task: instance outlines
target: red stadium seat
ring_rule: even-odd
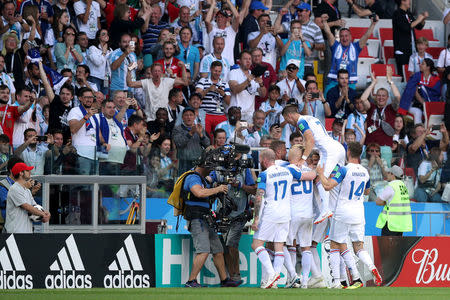
[[[394,47],[392,46],[385,46],[383,47],[382,48],[382,57],[384,60],[384,61],[386,64],[389,63],[390,58],[391,59],[395,59],[394,52]]]
[[[368,51],[368,47],[364,47],[360,53],[359,56],[359,58],[371,58],[374,56],[370,56]]]
[[[425,121],[425,125],[426,129],[429,125],[436,125],[440,124],[440,121],[442,121],[444,117],[445,107],[445,102],[424,102],[423,106]],[[433,120],[430,119],[433,118]]]
[[[383,47],[386,40],[393,40],[393,32],[392,27],[390,28],[379,28],[379,35],[381,43],[382,48]]]
[[[365,34],[368,29],[368,27],[349,27],[349,29],[351,33],[353,39],[356,40],[361,39],[364,34]],[[372,33],[369,39],[376,39],[376,37]]]
[[[375,76],[386,76],[386,68],[387,66],[391,66],[391,67],[394,71],[394,75],[396,75],[395,70],[395,66],[392,64],[372,64],[371,67],[371,72],[374,72],[375,74]]]
[[[427,48],[426,52],[431,55],[434,59],[438,59],[441,52],[441,51],[445,49],[446,48],[440,47],[430,47],[428,48]]]
[[[415,31],[416,39],[420,37],[425,37],[428,41],[432,42],[436,42],[439,41],[434,38],[433,30],[430,28],[428,28],[426,29],[419,30],[415,29]]]

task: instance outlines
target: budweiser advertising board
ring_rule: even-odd
[[[381,270],[386,285],[397,287],[450,287],[450,237],[373,237],[373,242],[375,263]]]

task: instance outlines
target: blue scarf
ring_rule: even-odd
[[[99,114],[100,119],[100,123],[97,119],[96,116],[92,116],[96,124],[97,143],[97,147],[101,147],[100,137],[99,132],[101,131],[104,140],[107,144],[109,141],[109,133],[110,135],[108,122],[103,113]],[[123,127],[121,123],[114,116],[113,119],[116,124],[119,128],[123,139],[124,139],[126,145],[126,140],[123,134]]]
[[[86,129],[87,131],[93,128],[93,126],[91,122],[90,123],[90,119],[88,119],[85,123]],[[80,104],[79,107],[83,115],[83,117],[87,115],[87,112],[83,105]]]

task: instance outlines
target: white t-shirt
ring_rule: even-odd
[[[262,189],[266,192],[262,202],[259,216],[261,220],[277,223],[281,223],[290,222],[291,214],[290,208],[291,204],[290,197],[291,199],[291,189],[290,189],[293,179],[291,172],[287,168],[275,165],[273,165],[259,174],[258,181],[258,189]]]
[[[6,203],[6,217],[5,228],[8,233],[33,233],[33,226],[31,221],[28,216],[28,212],[19,206],[24,204],[35,205],[37,204],[34,199],[31,193],[31,190],[23,187],[23,186],[16,182],[10,188],[7,196]]]
[[[15,148],[19,146],[24,143],[24,132],[27,128],[32,127],[30,124],[32,113],[34,108],[33,106],[25,112],[16,120],[14,124],[13,137],[13,147]]]
[[[289,96],[289,98],[295,98],[299,104],[299,109],[303,109],[303,96],[304,94],[300,92],[297,86],[295,79],[293,80],[289,80],[286,78],[277,83],[277,85],[280,89],[280,95],[282,98],[285,94]],[[304,86],[306,85],[306,81],[299,79],[302,85]]]
[[[379,195],[379,198],[384,201],[388,204],[391,202],[395,194],[395,192],[391,186],[387,185],[386,186],[381,193],[381,195]]]
[[[225,29],[219,29],[216,24],[212,23],[213,28],[209,34],[209,48],[211,52],[213,48],[213,41],[214,37],[219,36],[223,37],[225,41],[225,45],[224,49],[222,53],[223,57],[225,57],[229,63],[233,65],[234,63],[234,47],[237,33],[233,28],[231,25],[226,27]]]
[[[439,68],[443,68],[447,66],[450,66],[450,53],[449,49],[445,49],[441,51],[438,59],[437,66]]]
[[[258,92],[259,85],[256,81],[252,80],[247,88],[237,94],[232,93],[231,95],[230,106],[236,106],[241,108],[242,119],[247,121],[251,121],[255,108],[255,96],[260,94]],[[241,68],[230,71],[228,75],[228,82],[235,81],[239,84],[248,79]]]
[[[350,163],[345,166],[340,168],[332,178],[340,184],[338,198],[336,205],[335,213],[333,217],[338,221],[349,224],[365,224],[364,211],[364,194],[366,189],[370,187],[370,179],[367,169],[359,164]]]
[[[96,141],[96,126],[95,122],[92,117],[76,132],[77,133],[72,134],[72,144],[76,149],[79,156],[94,160],[95,157]],[[67,118],[69,122],[72,120],[81,120],[84,116],[79,107],[71,108]],[[93,126],[89,129],[87,129],[87,124],[91,124]]]
[[[86,33],[89,39],[95,39],[96,34],[99,29],[98,26],[98,19],[101,15],[100,11],[100,7],[98,3],[94,1],[92,1],[88,20],[86,24],[82,24],[84,23],[78,18],[78,16],[85,13],[87,7],[86,3],[82,0],[81,0],[74,3],[74,8],[77,19],[77,23],[79,30]]]
[[[168,100],[169,92],[173,87],[175,80],[176,79],[165,77],[161,79],[160,86],[156,87],[151,79],[146,79],[140,80],[144,91],[146,104],[145,108],[145,112],[147,116],[147,121],[151,121],[156,119],[156,113],[157,109],[161,107],[166,108],[168,104]]]
[[[270,33],[266,33],[260,40],[257,46],[258,48],[262,49],[263,53],[263,57],[262,61],[266,62],[272,65],[273,68],[276,69],[276,61],[277,55],[276,44],[276,40],[274,36]],[[247,42],[248,42],[255,39],[260,33],[259,31],[254,31],[256,32],[252,32],[248,35]]]
[[[307,181],[303,180],[301,181],[294,179],[291,186],[291,220],[302,218],[313,218],[313,199],[314,195],[313,190],[313,181]],[[293,164],[290,164],[289,167],[294,169],[300,172],[307,172],[312,170],[305,166],[301,168]]]
[[[108,162],[123,163],[127,150],[127,146],[123,137],[121,130],[117,125],[112,118],[107,120],[109,127],[109,137],[108,144],[112,145],[108,153]]]

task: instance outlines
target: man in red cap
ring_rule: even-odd
[[[33,231],[32,221],[29,219],[28,214],[38,215],[42,217],[42,222],[48,222],[50,218],[50,213],[47,211],[43,211],[33,206],[37,205],[32,195],[31,189],[34,185],[35,181],[31,179],[31,170],[35,167],[29,166],[22,162],[19,162],[14,165],[11,171],[15,181],[9,190],[7,198],[6,211],[5,229],[7,233],[32,233]]]

